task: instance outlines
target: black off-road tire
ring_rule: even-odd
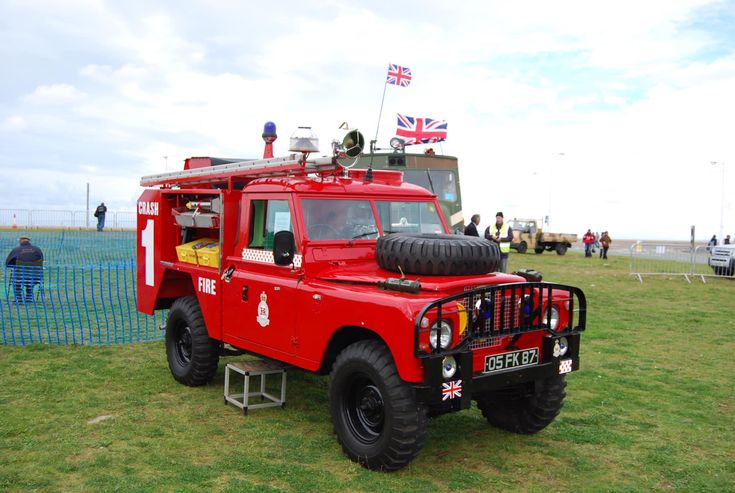
[[[565,255],[566,252],[568,247],[565,243],[558,243],[555,249],[557,254],[561,256]]]
[[[414,389],[400,378],[391,354],[380,341],[366,341],[355,342],[346,348],[338,355],[330,375],[329,391],[330,409],[335,432],[345,454],[352,460],[371,470],[395,471],[407,465],[423,448],[426,437],[427,416],[425,408],[416,401]]]
[[[541,254],[544,252],[545,248],[543,245],[538,245],[534,247],[534,252],[537,254]]]
[[[517,252],[521,254],[525,254],[527,251],[527,244],[525,241],[521,241],[518,245],[517,250]]]
[[[566,394],[565,390],[566,384],[564,374],[537,381],[534,387],[522,386],[497,390],[474,396],[483,415],[491,425],[517,434],[535,434],[550,424],[560,412]]]
[[[415,234],[395,233],[377,239],[376,256],[379,266],[387,270],[409,274],[426,275],[469,275],[484,274],[500,270],[500,250],[496,244],[483,239],[459,235],[435,234]]]
[[[166,325],[166,335],[165,339],[168,364],[172,374],[177,381],[188,386],[200,386],[209,383],[214,377],[218,369],[220,343],[209,337],[197,298],[193,296],[178,298],[171,306]]]

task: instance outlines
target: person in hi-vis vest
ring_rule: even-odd
[[[512,228],[508,225],[504,223],[504,217],[502,212],[496,212],[496,223],[486,228],[484,235],[486,239],[494,242],[499,245],[501,256],[501,261],[500,272],[507,272],[507,268],[508,258],[510,250],[510,246],[513,235]]]

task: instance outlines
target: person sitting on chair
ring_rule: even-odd
[[[13,268],[12,280],[16,303],[33,303],[33,288],[35,284],[40,284],[42,276],[43,254],[40,248],[31,244],[28,236],[23,235],[19,237],[19,245],[10,252],[5,262],[6,266]]]

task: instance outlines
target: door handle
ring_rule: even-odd
[[[223,273],[221,277],[221,279],[225,282],[229,283],[233,274],[234,274],[235,268],[234,266],[229,266]]]

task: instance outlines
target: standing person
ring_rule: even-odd
[[[480,221],[480,214],[474,214],[471,218],[470,224],[465,227],[464,231],[464,235],[471,236],[479,237],[479,233],[477,229],[477,225],[479,225]]]
[[[43,254],[40,248],[31,244],[29,236],[21,235],[19,238],[19,245],[10,252],[6,259],[5,264],[14,270],[11,277],[14,289],[16,303],[33,303],[33,285],[40,284],[42,276]]]
[[[730,245],[731,243],[731,236],[729,235],[727,235],[724,240],[723,243],[723,245]]]
[[[600,253],[600,258],[607,259],[607,253],[609,248],[612,241],[607,231],[604,231],[601,236],[600,239],[601,248]]]
[[[513,233],[512,229],[508,224],[504,223],[504,217],[502,212],[496,212],[496,223],[485,229],[484,236],[487,240],[497,243],[499,246],[501,257],[501,263],[500,272],[507,272],[507,266],[510,249],[510,245],[513,237]]]
[[[711,239],[709,241],[707,245],[707,251],[711,251],[711,249],[712,247],[717,246],[717,240],[716,235],[713,235]]]
[[[95,210],[94,215],[98,219],[97,227],[97,231],[102,232],[105,224],[105,216],[107,209],[103,201]]]
[[[592,257],[592,248],[595,241],[595,236],[589,228],[583,237],[583,241],[585,248],[585,257]]]

